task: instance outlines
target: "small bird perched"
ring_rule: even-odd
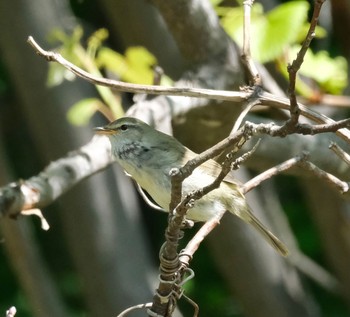
[[[138,119],[127,117],[123,117],[103,127],[95,128],[96,133],[108,136],[111,146],[112,154],[115,159],[154,200],[160,206],[168,212],[171,196],[171,181],[169,173],[172,168],[180,168],[188,161],[194,158],[197,154],[187,148],[173,137],[156,130]],[[283,256],[287,256],[288,251],[285,245],[274,235],[252,214],[244,196],[240,190],[239,185],[229,174],[223,181],[219,188],[215,189],[195,202],[192,208],[187,211],[186,218],[195,221],[208,221],[218,213],[222,211],[228,211],[250,224]],[[194,170],[192,174],[183,181],[182,190],[184,195],[210,184],[214,181],[221,168],[219,164],[213,160],[208,160]]]

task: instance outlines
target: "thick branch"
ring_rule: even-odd
[[[104,168],[112,162],[110,154],[110,147],[108,141],[102,137],[94,137],[91,142],[76,151],[69,153],[66,157],[53,162],[43,171],[38,175],[27,180],[14,183],[0,189],[0,215],[5,216],[16,217],[22,210],[34,208],[41,208],[51,203],[77,183],[89,176]]]
[[[181,0],[174,1],[152,0],[151,2],[159,9],[179,48],[185,58],[192,63],[201,64],[218,57],[226,51],[229,40],[228,36],[221,27],[217,16],[212,8],[212,5],[209,0]]]

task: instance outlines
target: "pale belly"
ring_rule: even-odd
[[[241,218],[245,218],[247,208],[244,196],[232,186],[228,184],[222,183],[221,186],[195,202],[192,208],[188,209],[186,218],[195,221],[206,221],[210,219],[218,213],[227,210]],[[170,197],[171,193],[171,186],[169,174],[169,170],[163,171],[153,169],[149,170],[144,164],[141,168],[137,168],[126,161],[119,162],[124,168],[135,180],[153,199],[157,204],[167,211],[169,210]],[[184,180],[182,188],[182,194],[185,195],[193,191],[208,185],[214,181],[214,178],[202,172],[202,170],[197,168],[189,177]]]
[[[145,178],[135,172],[134,176],[135,180],[139,183],[141,187],[147,191],[157,204],[167,211],[169,210],[171,189],[170,178],[164,174],[161,178],[160,175]],[[221,199],[214,199],[220,196],[220,192],[223,190],[219,188],[209,193],[209,194],[195,202],[192,208],[188,209],[186,218],[195,221],[206,221],[212,218],[216,214],[227,209],[223,204]],[[203,177],[203,174],[199,174],[195,172],[183,182],[183,195],[187,194],[204,186],[210,184],[213,180],[213,178],[207,176]],[[201,176],[201,182],[198,187],[194,185],[198,182],[194,180]]]

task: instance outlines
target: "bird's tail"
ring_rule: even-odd
[[[267,229],[251,211],[251,210],[247,203],[244,195],[236,184],[232,183],[227,183],[226,181],[225,185],[231,189],[232,196],[233,195],[229,205],[232,208],[228,208],[229,211],[240,218],[247,223],[251,224],[257,231],[261,233],[265,240],[278,252],[283,256],[286,257],[289,252],[286,246],[271,232]]]
[[[284,243],[282,242],[271,232],[250,212],[250,219],[247,221],[259,232],[260,232],[267,242],[277,251],[284,257],[288,256],[289,251],[288,250]]]

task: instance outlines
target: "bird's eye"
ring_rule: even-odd
[[[124,124],[120,126],[120,130],[124,131],[128,130],[128,126],[125,124]]]

